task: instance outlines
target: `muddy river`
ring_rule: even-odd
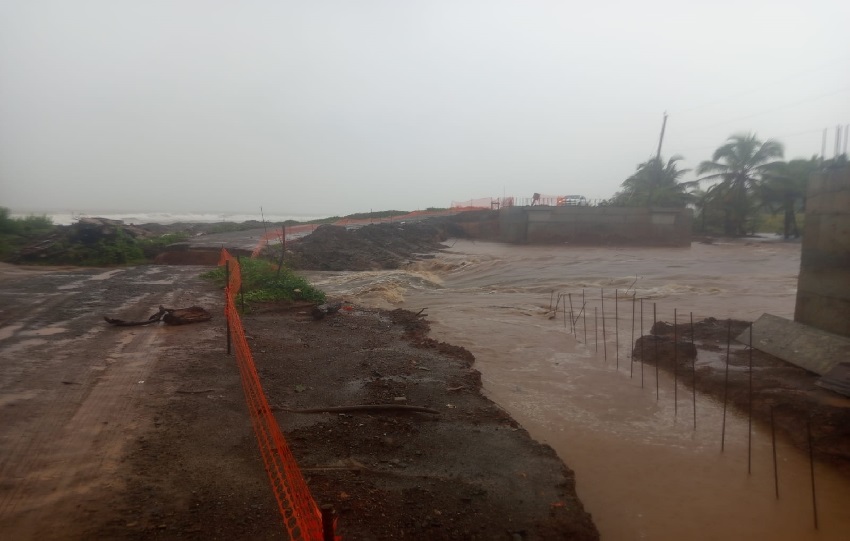
[[[674,308],[679,319],[712,317],[753,320],[765,312],[792,318],[801,246],[773,241],[703,244],[678,249],[551,247],[514,246],[458,240],[449,242],[451,249],[408,270],[361,273],[307,273],[323,290],[374,306],[427,310],[435,338],[466,347],[474,354],[488,396],[511,413],[535,438],[552,446],[576,472],[579,494],[606,540],[699,540],[722,539],[821,540],[845,539],[850,527],[850,480],[824,464],[815,463],[819,530],[815,530],[808,457],[781,440],[777,448],[780,498],[775,498],[770,427],[754,425],[752,473],[748,475],[747,418],[732,413],[728,418],[724,453],[720,449],[722,406],[706,396],[693,397],[684,385],[675,390],[672,378],[647,369],[641,378],[639,363],[630,364],[630,342],[640,332],[640,304],[632,299],[643,299],[643,327],[647,333],[655,310],[658,320],[673,321]],[[563,316],[563,302],[556,318],[549,317],[560,293],[574,313],[575,334]]]

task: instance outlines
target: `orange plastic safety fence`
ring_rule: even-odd
[[[321,513],[310,492],[267,401],[244,332],[235,304],[235,298],[241,283],[241,272],[237,261],[226,250],[222,250],[220,262],[229,267],[229,282],[226,288],[226,299],[225,314],[230,324],[231,334],[246,400],[266,471],[286,529],[291,540],[322,540]]]

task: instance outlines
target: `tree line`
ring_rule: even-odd
[[[757,218],[765,213],[783,214],[783,236],[787,238],[800,236],[797,215],[805,211],[805,201],[808,182],[811,176],[831,168],[848,166],[846,153],[828,161],[818,157],[783,161],[784,147],[780,142],[770,139],[762,142],[754,133],[733,135],[715,151],[711,159],[701,162],[696,170],[697,180],[681,181],[689,169],[679,169],[679,162],[684,157],[676,155],[666,161],[659,155],[637,166],[636,171],[622,183],[621,188],[606,204],[614,206],[690,206],[695,209],[695,226],[698,231],[709,233],[722,233],[728,236],[741,236],[755,231]],[[704,183],[708,185],[706,189],[700,189]]]

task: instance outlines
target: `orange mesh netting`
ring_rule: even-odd
[[[231,334],[249,412],[267,474],[285,526],[290,538],[294,540],[323,540],[321,513],[311,494],[283,435],[273,415],[263,390],[235,303],[235,297],[241,286],[241,275],[239,263],[225,250],[221,251],[220,265],[227,264],[229,269],[229,282],[226,287],[226,299],[225,314],[230,325]]]

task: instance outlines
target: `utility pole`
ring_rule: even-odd
[[[827,128],[824,128],[822,140],[821,162],[823,162],[825,159],[826,142],[827,138]]]
[[[843,154],[847,155],[848,151],[848,139],[850,139],[850,124],[846,124],[848,125],[845,125],[844,138],[844,143]]]
[[[663,121],[660,136],[657,152],[656,159],[660,160],[660,155],[663,141],[665,133],[666,124],[668,116],[665,110],[663,117]]]
[[[840,125],[836,125],[835,138],[834,158],[837,158],[840,152],[841,148],[841,132],[842,130]]]

